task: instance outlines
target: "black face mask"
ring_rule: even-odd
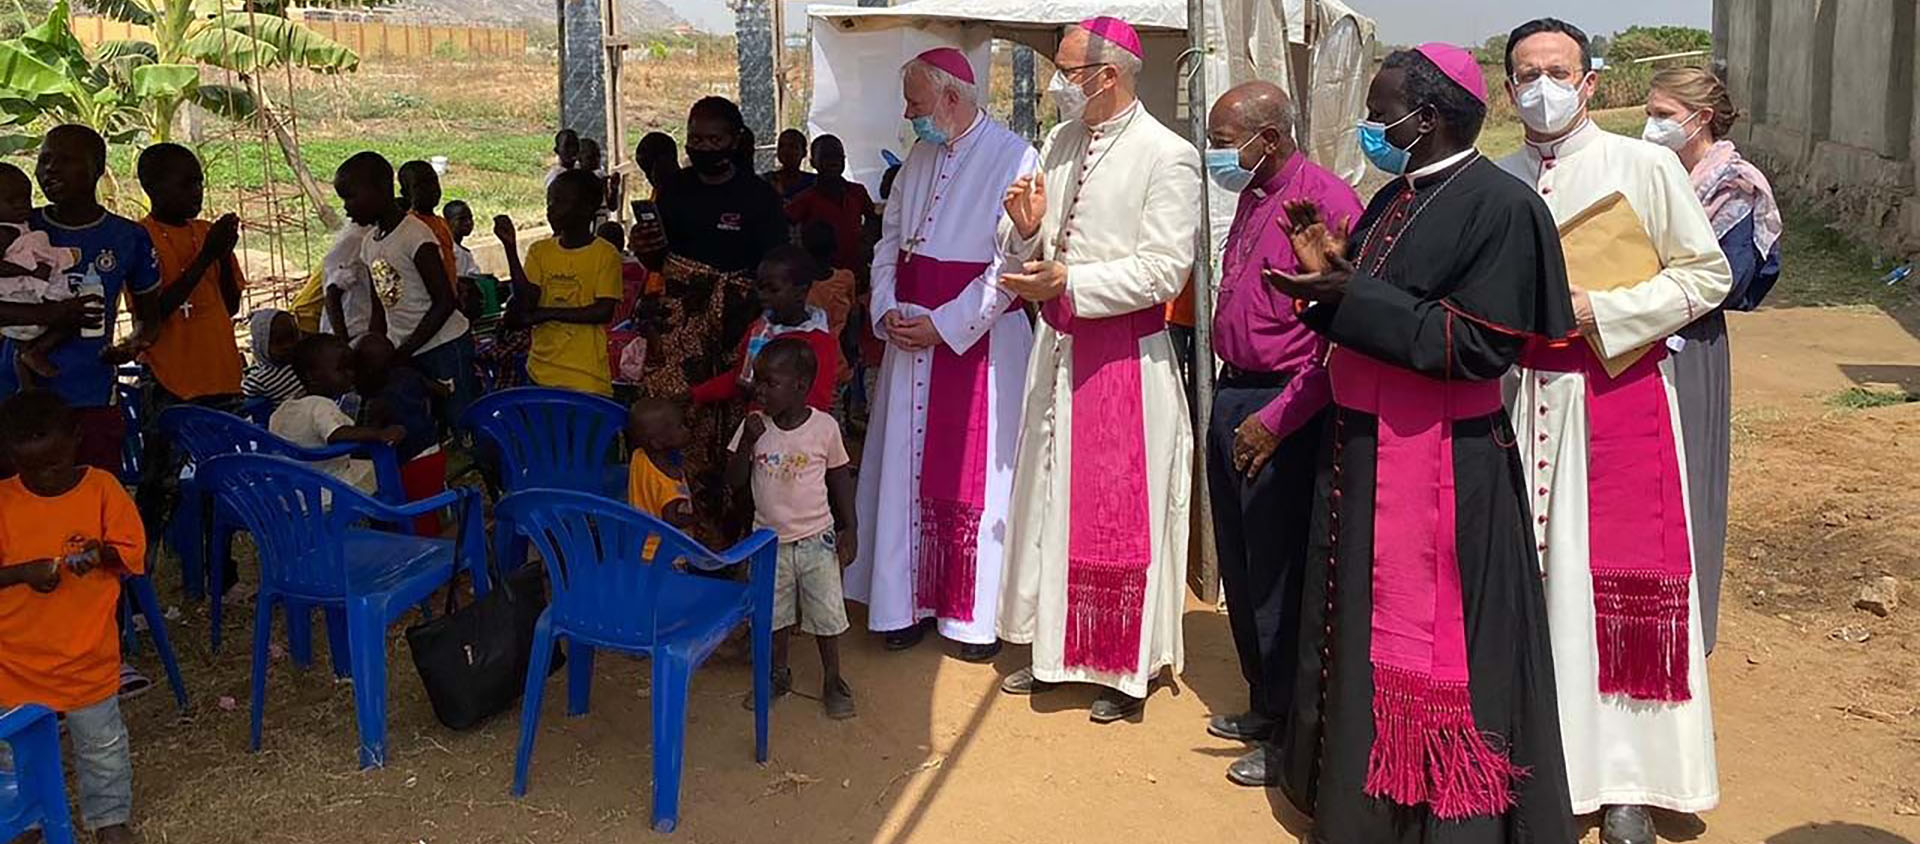
[[[729,151],[717,150],[698,150],[688,149],[687,154],[693,168],[700,173],[707,175],[718,175],[724,173],[732,162],[733,155]]]

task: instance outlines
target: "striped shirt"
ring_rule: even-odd
[[[292,366],[267,363],[256,363],[246,370],[242,384],[242,394],[248,398],[265,397],[276,404],[306,395]]]

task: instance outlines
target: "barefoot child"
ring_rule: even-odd
[[[837,638],[849,628],[842,590],[842,568],[854,558],[857,538],[853,498],[854,483],[839,427],[829,414],[809,406],[805,400],[820,367],[811,345],[793,338],[781,338],[766,344],[755,359],[756,395],[763,409],[748,416],[731,443],[728,482],[735,490],[751,489],[756,527],[771,529],[779,535],[774,614],[773,686],[777,696],[792,689],[788,657],[790,633],[797,620],[803,631],[815,637],[823,666],[823,704],[828,717],[838,720],[855,716],[853,694],[840,672]]]
[[[532,244],[523,264],[518,255],[515,227],[505,215],[496,218],[495,230],[505,249],[515,289],[514,304],[506,318],[511,325],[533,329],[526,371],[534,384],[610,396],[613,390],[608,358],[607,330],[622,294],[622,259],[619,248],[594,234],[593,224],[599,196],[597,178],[583,169],[561,174],[548,189],[548,221],[555,235]]]
[[[755,379],[753,362],[759,351],[777,338],[793,338],[809,345],[818,368],[805,399],[810,406],[830,412],[837,378],[838,341],[829,331],[829,321],[825,312],[808,304],[808,294],[820,269],[801,248],[784,244],[771,250],[756,270],[755,291],[765,312],[753,322],[740,344],[739,366],[693,387],[692,398],[698,404],[726,403],[747,397]]]
[[[339,398],[354,387],[353,373],[349,365],[351,350],[347,343],[336,335],[316,334],[302,339],[293,352],[293,365],[305,392],[305,396],[282,403],[271,416],[268,427],[270,432],[296,445],[309,448],[345,443],[382,443],[396,447],[408,438],[408,429],[396,423],[378,428],[357,425],[339,406]],[[319,463],[316,467],[370,494],[377,490],[373,464],[367,460],[341,457]]]
[[[134,842],[130,829],[133,776],[128,733],[120,712],[121,662],[116,617],[122,576],[144,572],[145,533],[134,503],[111,473],[76,464],[77,422],[69,406],[52,392],[30,389],[0,403],[0,439],[20,474],[0,482],[0,636],[0,711],[30,702],[64,713],[83,822],[102,843]],[[10,754],[0,745],[0,763],[10,763]]]
[[[13,165],[0,162],[0,251],[5,257],[0,262],[0,301],[23,304],[36,304],[67,299],[72,292],[65,287],[64,273],[73,266],[76,257],[73,250],[53,247],[44,232],[28,231],[27,222],[32,210],[32,186],[25,173]],[[57,371],[48,356],[52,348],[75,336],[75,331],[34,325],[18,325],[0,329],[0,333],[20,344],[16,361],[22,386],[32,385],[38,378],[54,376]]]

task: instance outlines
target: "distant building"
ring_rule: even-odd
[[[1714,0],[1714,33],[1718,60],[1746,118],[1737,125],[1735,139],[1749,156],[1760,162],[1784,191],[1819,203],[1883,247],[1908,256],[1920,254],[1920,197],[1917,193],[1916,150],[1920,150],[1920,109],[1916,109],[1916,67],[1920,65],[1920,38],[1916,37],[1917,0]]]

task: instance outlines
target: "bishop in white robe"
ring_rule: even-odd
[[[1032,645],[1032,666],[1006,678],[1002,689],[1013,694],[1035,693],[1059,682],[1087,682],[1107,687],[1092,708],[1093,721],[1108,722],[1136,715],[1161,669],[1181,667],[1185,567],[1188,550],[1193,437],[1162,307],[1184,288],[1193,262],[1202,177],[1196,147],[1152,117],[1131,93],[1141,60],[1137,34],[1117,18],[1096,18],[1067,29],[1055,58],[1060,69],[1051,91],[1065,118],[1043,145],[1040,177],[1015,183],[1000,231],[1010,270],[1002,283],[1042,306],[1027,387],[998,630],[1003,640]]]
[[[925,619],[936,618],[940,635],[961,643],[960,658],[985,662],[997,653],[996,621],[1024,381],[1032,340],[1032,325],[1016,298],[1000,287],[1001,257],[996,226],[1007,186],[1038,167],[1032,145],[981,111],[971,69],[959,51],[941,47],[909,62],[903,77],[909,119],[915,119],[922,133],[898,173],[872,266],[872,328],[887,345],[877,384],[858,485],[859,554],[844,577],[847,598],[869,604],[869,629],[888,633],[888,647],[898,650],[918,642]]]
[[[1561,225],[1615,193],[1622,194],[1647,232],[1662,269],[1643,283],[1574,295],[1581,337],[1570,343],[1533,343],[1508,386],[1509,407],[1528,478],[1542,563],[1572,810],[1581,815],[1609,808],[1602,835],[1606,841],[1639,841],[1647,805],[1686,813],[1716,806],[1719,794],[1697,579],[1693,576],[1683,449],[1666,338],[1718,306],[1731,287],[1731,271],[1684,169],[1666,148],[1605,132],[1581,112],[1556,136],[1546,108],[1528,114],[1524,83],[1514,87],[1529,125],[1529,142],[1500,166],[1535,189]],[[1580,78],[1583,55],[1578,35],[1553,30],[1513,38],[1519,74],[1541,77],[1540,68],[1570,68]],[[1600,362],[1642,349],[1647,353],[1626,370],[1610,376]],[[1561,84],[1544,77],[1528,81],[1535,86]]]

